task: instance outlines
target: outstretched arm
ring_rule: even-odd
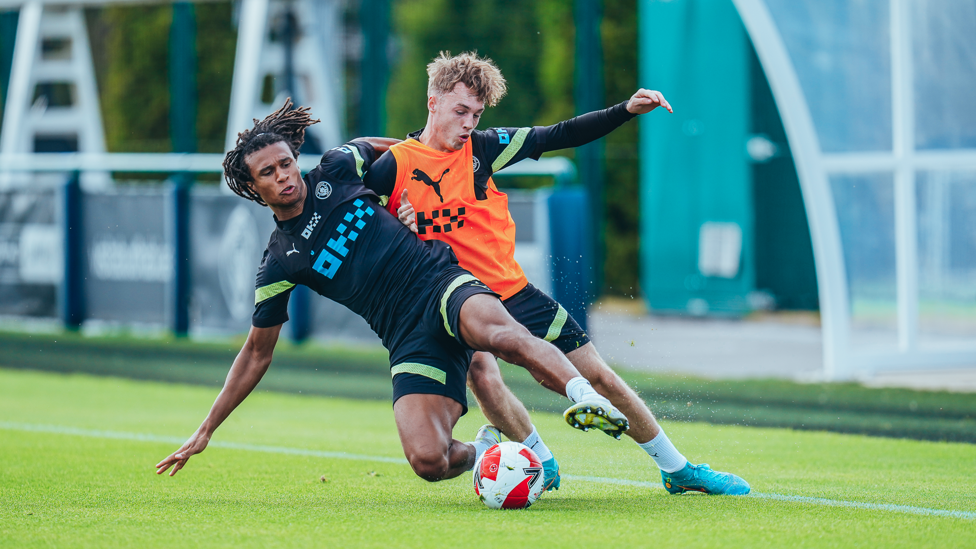
[[[658,107],[664,107],[669,113],[674,111],[660,92],[641,88],[627,101],[606,109],[592,112],[546,127],[545,140],[541,147],[541,152],[545,152],[580,146],[603,137],[637,115],[648,113]]]
[[[245,398],[252,392],[269,367],[281,327],[281,324],[268,328],[251,328],[244,346],[236,358],[228,374],[223,387],[206,418],[194,434],[176,451],[156,465],[158,475],[173,467],[170,476],[174,475],[184,466],[191,456],[203,452],[216,429]]]
[[[394,138],[376,137],[360,137],[352,140],[353,141],[364,142],[370,145],[374,150],[377,158],[388,150],[392,146],[402,141]]]

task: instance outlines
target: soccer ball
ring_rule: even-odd
[[[520,509],[529,507],[542,494],[544,486],[544,474],[541,461],[535,452],[523,444],[511,441],[506,441],[493,446],[484,453],[475,464],[473,480],[475,492],[486,506],[493,509]]]

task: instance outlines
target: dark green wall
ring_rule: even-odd
[[[778,146],[779,154],[767,162],[753,165],[753,193],[755,217],[755,234],[756,288],[774,295],[777,309],[815,310],[819,308],[816,277],[811,238],[795,165],[787,143],[785,130],[765,75],[754,52],[750,46],[750,63],[752,106],[751,133],[765,135]]]

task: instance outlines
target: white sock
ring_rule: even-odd
[[[469,443],[475,448],[476,452],[475,461],[477,461],[491,446],[485,442],[477,440]]]
[[[582,377],[574,377],[566,384],[566,392],[567,396],[572,402],[577,403],[586,400],[591,400],[595,399],[610,404],[609,400],[604,397],[595,391],[589,381]]]
[[[657,436],[648,442],[637,444],[650,455],[660,469],[668,473],[672,473],[682,469],[688,461],[676,448],[667,437],[662,429]]]
[[[521,443],[533,450],[538,456],[542,462],[548,461],[548,460],[553,458],[553,454],[544,443],[533,424],[533,432]]]

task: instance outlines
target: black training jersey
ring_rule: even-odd
[[[270,239],[257,275],[254,312],[251,323],[256,327],[272,327],[287,321],[287,300],[295,285],[301,284],[345,306],[365,319],[387,347],[396,344],[395,323],[409,324],[426,306],[424,292],[443,271],[445,266],[456,262],[449,247],[439,242],[422,242],[406,227],[377,204],[375,194],[364,187],[361,178],[374,159],[373,147],[361,142],[352,142],[327,152],[319,165],[303,178],[308,190],[303,213],[297,217],[278,224]]]

